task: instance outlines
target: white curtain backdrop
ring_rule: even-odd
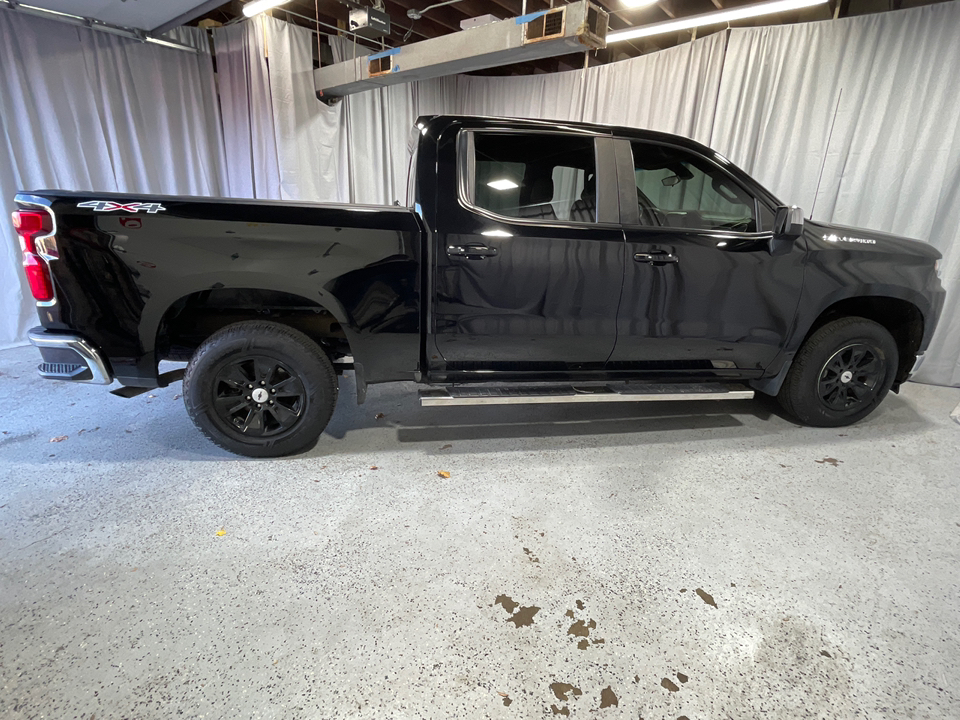
[[[345,98],[343,102],[345,118],[343,152],[349,175],[350,198],[352,202],[393,204],[396,200],[405,203],[409,158],[408,143],[414,120],[420,116],[454,111],[456,95],[456,77],[443,78],[387,87]]]
[[[226,194],[232,197],[249,198],[280,199],[280,175],[272,100],[262,26],[259,22],[246,22],[214,30],[214,37],[224,140],[226,151]]]
[[[0,10],[0,193],[3,209],[0,232],[0,347],[23,343],[27,330],[38,323],[35,307],[21,271],[19,246],[8,219],[16,191],[50,188],[202,195],[223,195],[224,157],[213,70],[205,35],[201,31],[182,27],[174,37],[204,50],[200,55],[138,42],[53,21]]]
[[[407,170],[407,141],[413,122],[419,115],[455,111],[457,78],[451,77],[384,88],[349,97],[331,107],[316,99],[312,74],[314,34],[307,29],[263,16],[250,21],[213,30],[226,144],[230,194],[237,197],[385,204],[404,199]],[[327,38],[337,62],[368,54],[370,50],[338,37]]]
[[[725,37],[721,32],[694,42],[619,63],[605,65],[586,71],[583,121],[632,126],[683,135],[705,143],[709,142],[723,65]]]
[[[695,42],[625,61],[583,70],[540,75],[505,77],[459,76],[457,87],[457,111],[464,114],[582,121],[638,127],[680,134],[705,142],[709,141],[714,117],[723,62],[725,35],[716,34]]]

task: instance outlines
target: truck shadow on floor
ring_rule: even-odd
[[[483,441],[528,440],[547,439],[572,442],[579,438],[606,438],[598,442],[611,446],[647,442],[683,442],[713,438],[789,434],[795,429],[833,434],[845,432],[844,428],[806,429],[787,417],[774,398],[759,394],[752,400],[619,403],[574,406],[560,404],[422,408],[417,403],[415,386],[373,387],[366,404],[359,407],[340,407],[324,433],[342,443],[343,450],[354,449],[350,436],[360,431],[376,428],[393,428],[399,445]],[[905,400],[891,394],[871,419],[854,427],[865,427],[878,438],[919,431],[928,425]],[[353,393],[352,381],[346,380],[341,387],[341,402]],[[327,443],[320,453],[338,453],[337,445]],[[505,449],[499,442],[493,449]],[[805,442],[809,441],[808,433],[803,433]]]
[[[356,431],[385,426],[395,428],[398,443],[428,443],[453,441],[588,437],[660,432],[679,433],[678,440],[687,438],[690,432],[744,427],[743,417],[754,417],[762,424],[780,411],[775,401],[767,397],[751,400],[617,403],[581,405],[556,404],[422,408],[418,405],[415,388],[388,387],[372,388],[367,403],[359,408],[343,406],[343,401],[353,393],[353,382],[345,377],[341,385],[341,405],[325,432],[328,437],[343,439]]]
[[[698,431],[742,427],[744,423],[731,413],[754,413],[742,400],[739,404],[727,403],[662,402],[657,408],[643,407],[569,408],[564,412],[552,408],[547,412],[535,406],[521,410],[516,408],[460,408],[460,413],[451,408],[431,411],[430,424],[397,427],[397,439],[402,443],[431,442],[461,440],[488,440],[518,438],[541,438],[576,437],[659,432]],[[765,419],[770,416],[759,408],[758,417]]]

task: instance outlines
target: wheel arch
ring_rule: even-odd
[[[154,329],[150,338],[153,342],[155,362],[164,359],[187,361],[203,341],[225,326],[248,320],[268,320],[289,326],[302,332],[324,349],[333,360],[350,356],[354,358],[353,363],[338,364],[338,368],[354,366],[358,396],[362,401],[366,385],[363,378],[363,370],[353,353],[356,348],[355,335],[345,321],[346,313],[331,296],[319,301],[310,299],[298,293],[259,287],[226,287],[222,286],[195,290],[169,302],[152,324]]]
[[[199,290],[186,294],[169,303],[155,324],[154,346],[160,356],[180,342],[182,347],[191,349],[221,328],[232,323],[251,319],[270,320],[295,327],[314,340],[341,338],[349,349],[348,331],[342,315],[335,304],[316,301],[295,293],[255,287],[219,287]]]
[[[829,322],[845,317],[861,317],[876,322],[882,326],[893,336],[898,348],[898,368],[893,388],[895,393],[906,380],[913,366],[923,339],[925,330],[925,320],[923,310],[914,302],[906,298],[889,295],[858,295],[837,300],[823,309],[807,330],[797,348],[801,347],[812,334]]]

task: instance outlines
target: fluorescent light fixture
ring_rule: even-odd
[[[511,180],[506,178],[492,181],[487,183],[488,186],[494,189],[502,191],[517,188],[520,186]]]
[[[660,0],[621,0],[621,4],[625,7],[632,9],[647,7],[655,4]]]
[[[606,43],[628,40],[691,29],[697,27],[719,24],[755,17],[800,9],[824,4],[829,0],[774,0],[720,11],[616,31],[607,34]]]
[[[146,36],[144,38],[145,42],[186,51],[197,52],[196,48],[189,47],[183,44],[154,37]]]
[[[287,3],[290,0],[254,0],[243,5],[242,10],[243,14],[247,17],[252,17],[265,11]]]
[[[20,8],[29,11],[44,13],[74,20],[86,21],[86,18],[73,14],[36,6],[14,3],[10,3],[16,8]]]
[[[492,230],[486,230],[481,232],[482,236],[495,237],[513,237],[512,233],[503,230],[496,229]]]

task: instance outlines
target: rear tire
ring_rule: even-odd
[[[189,362],[183,381],[183,397],[189,415],[200,430],[214,443],[231,452],[252,457],[277,457],[303,452],[313,447],[329,421],[335,408],[338,392],[337,377],[331,362],[320,346],[302,333],[285,325],[263,321],[246,321],[226,326],[202,343]]]
[[[870,414],[884,398],[892,385],[898,371],[899,355],[896,343],[888,331],[878,323],[861,317],[845,317],[828,323],[813,333],[798,352],[777,397],[784,410],[805,425],[820,427],[838,427],[855,423]]]

